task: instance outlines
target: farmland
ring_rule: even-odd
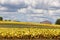
[[[37,28],[52,28],[50,29],[54,28],[53,29],[57,28],[60,29],[60,25],[50,24],[43,24],[30,22],[12,22],[6,21],[8,22],[3,21],[3,23],[1,20],[0,25],[0,29],[1,27],[6,28],[32,28],[30,27]]]
[[[48,24],[44,24],[34,23],[26,22],[28,23],[24,22],[0,22],[0,38],[14,38],[23,39],[21,38],[25,39],[23,38],[27,39],[27,38],[31,39],[29,38],[33,39],[34,37],[34,39],[38,38],[36,39],[41,38],[48,38],[46,39],[50,38],[48,39],[53,38],[51,39],[56,38],[60,38],[60,25]]]
[[[35,28],[0,28],[0,36],[8,38],[12,37],[12,38],[16,37],[19,38],[37,38],[42,37],[47,38],[51,38],[60,36],[60,29],[47,29]],[[25,36],[26,36],[27,37],[25,37]]]

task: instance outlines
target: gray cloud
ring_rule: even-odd
[[[30,0],[32,1],[28,0],[24,0],[20,1],[22,0],[18,1],[20,0],[14,0],[16,1],[12,0],[11,1],[7,0],[6,1],[4,0],[2,1],[1,1],[0,5],[4,7],[7,7],[9,9],[5,11],[8,11],[6,12],[11,11],[9,12],[13,11],[11,12],[17,11],[17,9],[28,8],[26,7],[31,6],[33,8],[38,9],[49,10],[53,10],[60,9],[60,0],[48,0],[50,1],[46,0]],[[27,1],[27,2],[26,3],[26,1]]]
[[[9,1],[7,2],[3,3],[5,4],[1,3],[0,4],[2,7],[5,7],[9,9],[5,11],[10,12],[14,12],[15,11],[16,13],[17,9],[24,8],[25,8],[29,5],[27,5],[23,2],[19,3],[21,4],[15,4],[9,2]]]

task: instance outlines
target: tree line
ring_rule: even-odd
[[[12,21],[19,22],[21,21],[13,20],[6,20],[8,19],[4,20],[5,21]],[[0,21],[3,21],[3,17],[0,17]]]
[[[60,25],[60,19],[57,19],[55,23],[55,24]],[[0,21],[3,21],[3,17],[0,17]],[[10,19],[9,21],[11,21]]]

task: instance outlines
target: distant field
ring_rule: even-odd
[[[43,24],[30,22],[8,22],[4,21],[2,22],[1,20],[0,25],[0,27],[7,28],[32,28],[30,27],[39,28],[59,28],[60,30],[60,25],[48,24]]]

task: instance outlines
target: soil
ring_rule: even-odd
[[[0,39],[1,40],[60,40],[60,39],[16,39],[18,38],[11,39],[7,39],[4,38]]]
[[[18,38],[20,37],[9,37],[5,36],[7,37],[1,37],[0,35],[0,40],[60,40],[60,35],[58,36],[54,37],[56,36],[50,38],[48,37],[44,37],[42,36],[38,38],[38,37],[33,38],[35,37],[32,37],[32,38],[29,36],[25,36]]]

